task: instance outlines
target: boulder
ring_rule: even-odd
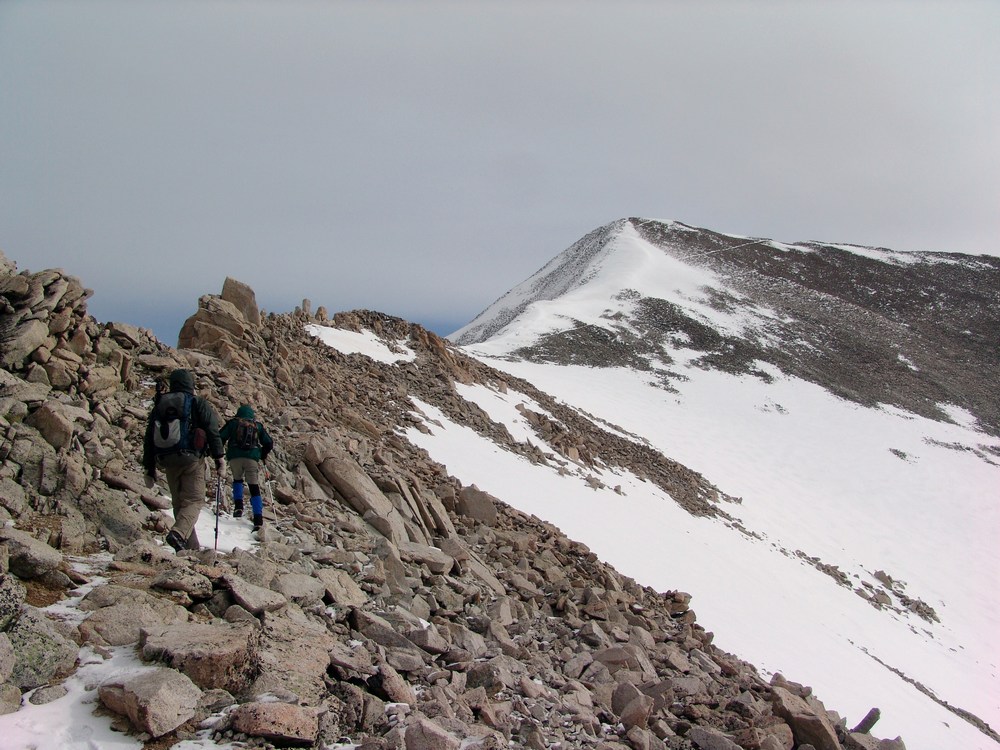
[[[81,637],[84,642],[107,646],[121,646],[139,642],[143,628],[154,629],[188,622],[189,614],[185,608],[141,590],[115,585],[104,585],[96,588],[86,595],[80,603],[80,610],[92,612],[79,627]]]
[[[487,525],[494,525],[497,520],[496,498],[473,485],[469,487],[464,487],[459,493],[457,499],[457,513],[475,519]]]
[[[835,729],[823,710],[817,710],[804,699],[779,686],[773,686],[772,691],[772,708],[775,714],[786,721],[791,728],[797,744],[811,744],[818,750],[841,750],[841,746],[837,737]]]
[[[137,348],[144,341],[144,337],[139,328],[132,325],[120,322],[109,322],[106,329],[111,338],[121,345],[129,349]]]
[[[121,384],[121,373],[117,368],[110,366],[95,366],[89,368],[81,380],[80,387],[81,392],[94,400],[106,398],[117,390]]]
[[[249,286],[228,276],[224,281],[221,298],[233,305],[248,323],[256,327],[261,325],[260,311],[257,304],[254,290]]]
[[[26,590],[22,583],[13,575],[4,574],[0,576],[0,631],[5,631],[18,617],[26,597]]]
[[[278,577],[274,585],[275,590],[289,600],[301,606],[306,607],[320,603],[326,593],[326,588],[323,582],[316,577],[311,576],[300,573],[287,573]]]
[[[47,325],[44,321],[37,319],[32,319],[17,325],[0,344],[0,366],[6,369],[14,370],[23,368],[30,354],[49,340],[49,330]]]
[[[20,709],[22,701],[22,696],[21,692],[15,685],[8,683],[2,683],[0,686],[0,715],[14,713]]]
[[[627,704],[620,714],[622,724],[628,729],[635,727],[645,727],[650,717],[654,704],[654,700],[649,696],[644,694],[640,694]]]
[[[313,574],[325,587],[325,598],[328,603],[349,607],[359,607],[369,600],[367,596],[348,573],[342,570],[334,568],[319,568]]]
[[[179,567],[159,573],[149,584],[154,588],[170,591],[182,592],[190,596],[192,600],[200,601],[210,598],[213,593],[213,586],[211,580],[204,575],[186,567]]]
[[[438,548],[413,542],[402,541],[397,546],[400,556],[403,561],[426,565],[431,572],[441,574],[450,572],[455,562],[453,558]]]
[[[65,412],[61,405],[54,401],[47,401],[28,416],[25,423],[37,429],[44,439],[56,450],[62,450],[68,447],[72,440],[74,429],[73,421]]]
[[[319,726],[317,714],[314,709],[278,702],[253,702],[238,706],[230,715],[231,726],[235,731],[270,741],[279,746],[311,746],[316,742]]]
[[[7,682],[13,673],[15,662],[15,656],[12,644],[6,633],[0,631],[0,684]]]
[[[172,731],[193,717],[203,692],[186,676],[172,669],[157,668],[134,675],[111,679],[103,683],[98,690],[99,701],[112,712],[128,717],[135,728],[156,738]]]
[[[75,644],[63,637],[41,612],[33,607],[26,607],[7,632],[15,657],[10,682],[24,691],[42,686],[59,676],[66,675],[74,668],[79,650]]]
[[[347,452],[326,440],[315,438],[307,444],[305,457],[311,471],[318,471],[324,480],[337,490],[349,506],[386,537],[396,545],[409,539],[401,515],[364,470]]]
[[[9,527],[0,527],[0,544],[5,544],[9,551],[9,570],[21,579],[31,579],[40,577],[58,568],[63,560],[62,554],[45,543],[20,530]]]
[[[740,746],[734,742],[720,731],[710,727],[695,726],[690,729],[686,736],[699,750],[741,750]]]
[[[144,659],[148,661],[161,661],[185,674],[202,689],[223,689],[235,694],[244,689],[257,674],[259,667],[260,630],[252,625],[225,623],[213,625],[185,623],[150,629],[142,629],[140,637],[140,647]]]
[[[408,724],[405,731],[405,750],[458,750],[462,745],[461,741],[432,720],[421,717]]]
[[[333,636],[322,626],[309,621],[293,620],[289,612],[266,618],[266,627],[262,633],[259,652],[259,674],[245,692],[252,695],[269,694],[294,694],[302,701],[316,706],[328,692],[325,681],[330,660],[330,653],[337,643]]]
[[[236,575],[228,574],[222,579],[236,602],[253,614],[258,616],[264,613],[277,611],[288,604],[288,600],[284,595],[266,588],[253,584]]]
[[[199,306],[197,311],[185,321],[179,333],[178,342],[178,349],[190,349],[213,353],[217,353],[221,344],[233,341],[242,341],[247,331],[248,324],[242,312],[231,303],[216,296],[206,295],[199,299]]]

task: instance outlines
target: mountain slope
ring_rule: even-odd
[[[87,289],[60,271],[20,272],[0,254],[0,635],[0,732],[6,746],[53,750],[302,746],[325,750],[408,748],[623,748],[787,747],[817,736],[836,749],[851,725],[832,720],[808,688],[777,675],[766,681],[752,666],[721,650],[690,607],[691,594],[639,584],[552,525],[463,483],[419,446],[422,440],[459,435],[464,460],[488,454],[487,465],[511,466],[511,480],[528,469],[548,495],[634,504],[642,494],[692,528],[724,518],[719,491],[697,473],[518,380],[471,359],[420,327],[376,313],[260,315],[252,290],[228,278],[221,297],[206,294],[184,328],[182,349],[171,349],[128,323],[101,324],[86,314]],[[248,519],[228,516],[225,500],[209,499],[198,525],[203,548],[175,554],[161,542],[170,521],[168,500],[143,484],[139,456],[156,382],[177,366],[194,371],[200,392],[225,416],[250,401],[277,443],[268,461],[264,534],[252,539]],[[513,484],[509,495],[520,502],[538,487]],[[872,689],[857,683],[866,701]]]
[[[974,413],[987,433],[1000,435],[1000,407],[991,382],[1000,367],[995,331],[1000,330],[1000,258],[942,253],[899,253],[877,249],[815,243],[793,245],[728,236],[679,224],[631,219],[612,223],[584,237],[449,338],[462,346],[493,339],[494,345],[530,361],[603,365],[618,364],[659,372],[669,383],[675,361],[767,378],[757,363],[765,362],[862,405],[890,404],[932,418],[945,418],[941,404],[952,404]]]
[[[542,496],[523,499],[521,507],[558,524],[623,570],[657,586],[658,570],[683,566],[682,585],[696,591],[718,634],[756,664],[807,671],[820,691],[855,709],[856,692],[844,670],[882,671],[899,684],[892,703],[881,708],[913,747],[996,746],[990,732],[974,741],[948,734],[972,712],[975,726],[1000,721],[997,705],[1000,611],[992,596],[1000,570],[993,540],[1000,531],[997,403],[990,393],[999,371],[989,332],[998,330],[998,259],[935,253],[914,256],[881,250],[811,243],[797,246],[721,235],[671,222],[616,221],[576,244],[453,336],[466,351],[699,472],[738,504],[723,503],[729,531],[707,544],[690,544],[691,528],[678,537],[658,510],[620,523],[611,514],[590,525],[577,508]],[[488,488],[504,486],[510,467],[493,472],[485,462],[466,462],[442,441],[437,449],[455,474]],[[791,626],[783,635],[755,633],[746,622],[774,618]],[[798,580],[791,590],[767,585],[757,573],[766,568],[776,580]],[[930,706],[954,708],[949,720]],[[786,636],[809,630],[812,642]],[[811,567],[814,576],[799,578],[801,566]],[[562,288],[556,297],[534,292]]]
[[[475,359],[415,325],[372,312],[259,315],[252,292],[227,279],[221,298],[206,294],[185,327],[184,350],[173,350],[126,324],[99,324],[85,314],[86,289],[60,272],[18,273],[0,257],[2,515],[41,561],[64,555],[59,572],[33,579],[22,554],[0,578],[0,628],[13,632],[6,603],[22,601],[17,637],[53,618],[82,662],[76,675],[51,671],[44,688],[0,722],[0,732],[43,750],[90,747],[104,718],[91,715],[97,682],[136,672],[213,678],[195,665],[153,668],[160,643],[136,652],[133,601],[144,602],[143,627],[162,630],[174,616],[187,623],[177,640],[233,645],[235,628],[249,650],[229,653],[228,696],[209,689],[194,715],[161,741],[187,748],[267,741],[278,717],[297,719],[276,742],[324,747],[394,747],[421,742],[434,747],[621,747],[684,750],[715,747],[850,747],[846,732],[874,705],[882,708],[879,736],[904,735],[909,748],[996,748],[996,671],[995,534],[996,440],[980,431],[971,412],[945,405],[946,423],[891,408],[867,409],[759,360],[749,373],[709,368],[683,332],[649,351],[626,346],[602,355],[591,339],[579,348],[589,358],[638,363],[628,368],[535,363],[508,353],[568,326],[628,338],[627,303],[656,285],[711,330],[737,332],[754,316],[700,302],[715,277],[689,264],[662,265],[663,253],[635,234],[611,233],[560,295],[530,305],[504,336],[475,348]],[[137,450],[155,379],[176,365],[196,370],[200,390],[227,415],[246,399],[255,405],[279,444],[268,463],[275,480],[264,542],[175,557],[158,543],[168,522],[161,499],[142,489]],[[808,683],[846,718],[828,725],[809,688],[786,681],[778,671]],[[25,689],[0,657],[0,701]],[[138,748],[143,740],[122,734],[106,746]]]

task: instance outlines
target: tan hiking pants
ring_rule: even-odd
[[[173,507],[174,523],[172,529],[177,531],[181,538],[186,539],[188,549],[197,550],[200,546],[195,527],[206,498],[206,477],[205,462],[203,458],[187,455],[171,455],[161,458],[160,463],[166,477]]]

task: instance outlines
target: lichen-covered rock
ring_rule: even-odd
[[[63,637],[40,611],[28,605],[7,632],[15,657],[10,682],[25,691],[42,686],[57,676],[68,674],[75,665],[79,648]]]
[[[0,631],[6,631],[19,615],[26,598],[26,590],[23,584],[13,575],[4,574],[0,576]]]
[[[0,632],[0,683],[7,682],[13,673],[15,661],[13,647],[8,635],[4,632]]]

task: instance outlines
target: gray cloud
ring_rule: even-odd
[[[875,244],[902,249],[1000,253],[1000,5],[987,2],[722,2],[693,3],[201,2],[36,2],[0,3],[0,248],[24,268],[63,267],[94,288],[93,314],[151,326],[168,342],[202,293],[217,293],[226,274],[252,284],[265,308],[285,311],[307,297],[334,310],[368,306],[447,330],[458,326],[593,227],[625,215],[671,218],[738,234]]]

